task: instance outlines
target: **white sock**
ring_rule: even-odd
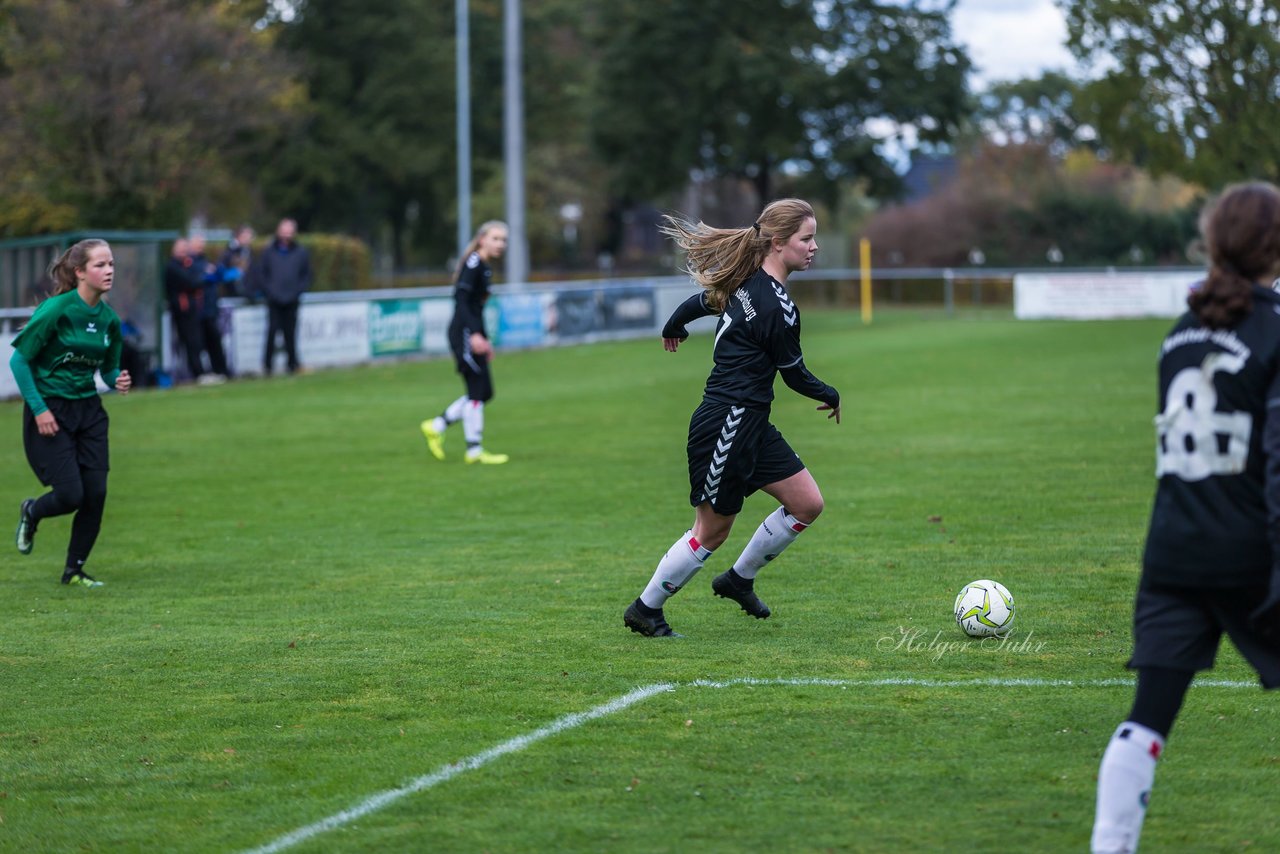
[[[763,521],[733,566],[734,571],[744,579],[754,579],[761,568],[775,558],[793,542],[808,526],[789,514],[784,507],[779,507]]]
[[[690,530],[675,542],[660,561],[653,576],[640,597],[641,601],[650,608],[661,609],[666,601],[683,587],[701,568],[713,552],[699,543]]]
[[[438,417],[432,425],[441,433],[448,425],[463,419],[465,410],[464,408],[469,399],[466,395],[463,395],[448,406],[444,412],[442,417]]]
[[[463,408],[463,416],[464,434],[468,449],[478,451],[481,445],[484,425],[484,402],[476,400],[469,400]]]
[[[1095,820],[1091,843],[1092,854],[1131,854],[1136,851],[1154,778],[1156,763],[1163,749],[1164,739],[1153,730],[1132,722],[1123,722],[1113,735],[1104,753],[1099,770]]]

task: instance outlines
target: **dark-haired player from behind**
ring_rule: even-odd
[[[92,588],[102,584],[83,570],[98,536],[105,505],[108,469],[108,416],[100,400],[94,377],[99,370],[105,382],[123,395],[132,387],[130,375],[119,368],[123,344],[120,318],[102,297],[111,290],[115,263],[108,243],[94,239],[74,243],[50,268],[54,294],[42,303],[14,341],[10,365],[24,401],[23,440],[27,459],[38,479],[52,490],[37,499],[25,499],[21,504],[15,544],[22,555],[31,553],[38,524],[44,518],[74,513],[62,583]]]
[[[1270,184],[1253,183],[1230,187],[1201,215],[1201,229],[1211,262],[1206,280],[1188,296],[1188,309],[1165,338],[1159,356],[1159,411],[1156,417],[1158,482],[1135,604],[1133,654],[1128,664],[1139,675],[1132,709],[1110,739],[1100,766],[1091,849],[1098,854],[1136,850],[1157,763],[1195,672],[1211,668],[1224,632],[1256,671],[1265,689],[1280,687],[1280,588],[1273,579],[1280,552],[1280,296],[1270,286],[1280,272],[1280,190]]]
[[[800,316],[785,287],[790,273],[808,269],[817,250],[816,219],[810,204],[794,198],[771,202],[749,228],[719,229],[670,217],[663,229],[688,255],[688,272],[704,288],[678,308],[662,332],[665,349],[674,353],[687,336],[685,324],[702,316],[720,315],[713,347],[714,366],[706,384],[702,402],[692,415],[687,448],[694,525],[671,546],[640,596],[624,612],[624,624],[635,632],[651,637],[675,635],[665,620],[663,605],[687,583],[727,538],[746,497],[761,489],[781,503],[763,522],[732,567],[712,580],[713,594],[736,601],[749,615],[764,619],[772,613],[753,591],[758,571],[790,545],[823,512],[823,497],[808,469],[769,420],[775,377],[780,374],[791,389],[815,400],[840,423],[840,394],[808,372],[800,349]]]

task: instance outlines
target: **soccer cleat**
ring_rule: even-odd
[[[427,420],[422,422],[420,426],[423,434],[426,439],[430,453],[438,460],[444,461],[445,457],[443,445],[443,434],[435,430],[432,425],[432,420]]]
[[[474,452],[468,451],[465,458],[467,464],[478,463],[491,465],[508,463],[510,457],[506,454],[492,453],[482,450]]]
[[[29,498],[21,502],[20,509],[20,518],[16,531],[15,540],[18,551],[24,555],[32,553],[36,528],[36,521],[32,518],[31,511],[35,503],[34,499]]]
[[[727,598],[737,602],[745,612],[758,619],[764,619],[770,616],[771,610],[754,592],[752,588],[740,588],[727,571],[713,578],[712,585],[713,592],[717,597]]]
[[[624,624],[632,631],[648,637],[684,637],[670,628],[660,610],[656,616],[647,616],[641,613],[636,603],[632,602],[624,612]]]
[[[81,571],[72,570],[64,572],[61,583],[65,585],[93,588],[101,587],[104,583]]]

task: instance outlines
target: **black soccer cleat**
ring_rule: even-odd
[[[31,513],[35,500],[28,498],[21,502],[20,509],[20,517],[15,536],[15,540],[18,551],[22,554],[29,554],[33,551],[34,538],[36,531],[36,522]]]
[[[678,633],[674,632],[666,622],[660,608],[655,616],[649,616],[642,613],[635,601],[624,611],[624,624],[632,631],[648,637],[684,637]]]
[[[719,597],[730,599],[737,602],[745,612],[758,619],[767,619],[771,613],[770,608],[754,593],[753,586],[743,587],[738,584],[730,574],[731,570],[714,577],[712,584],[712,589],[714,594]]]

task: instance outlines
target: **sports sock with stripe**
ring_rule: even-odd
[[[780,506],[763,521],[733,566],[734,571],[745,580],[754,579],[760,569],[775,558],[791,544],[808,526],[787,512],[785,507]]]
[[[674,543],[660,561],[650,581],[640,597],[641,602],[650,608],[661,609],[666,601],[683,587],[702,567],[713,551],[701,545],[690,530]]]
[[[1163,750],[1164,740],[1157,732],[1139,724],[1127,720],[1116,729],[1104,753],[1099,769],[1095,820],[1090,848],[1093,854],[1131,854],[1137,847],[1153,782],[1157,760]]]

